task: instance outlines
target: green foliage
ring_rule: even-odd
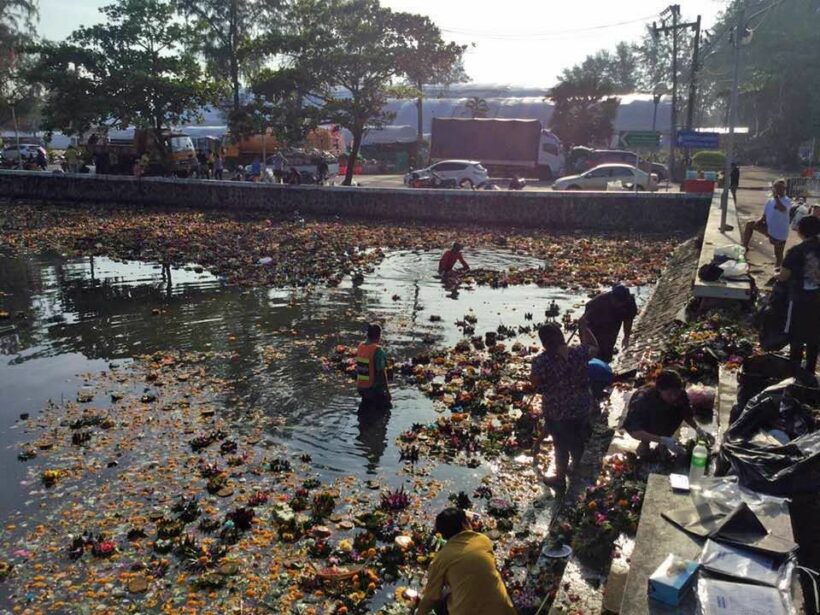
[[[613,126],[620,100],[613,95],[614,87],[609,78],[602,74],[588,71],[582,66],[576,66],[563,72],[559,78],[559,82],[548,95],[555,105],[550,124],[552,129],[564,143],[576,145],[596,145],[607,146],[613,135]]]
[[[265,56],[261,44],[263,27],[269,28],[264,38],[268,46],[265,51],[270,52],[270,45],[282,23],[282,0],[174,0],[178,11],[192,22],[202,34],[193,41],[194,48],[199,52],[205,61],[209,75],[218,80],[228,83],[232,94],[231,109],[234,114],[240,110],[241,100],[241,76],[252,78],[261,68],[261,63]]]
[[[11,106],[15,108],[18,122],[35,113],[37,108],[37,88],[24,79],[25,72],[31,62],[31,57],[25,53],[25,48],[34,37],[34,25],[38,12],[38,2],[34,0],[0,0],[0,126],[6,124],[11,119]]]
[[[122,128],[132,125],[158,130],[196,118],[199,109],[217,99],[218,89],[203,78],[199,64],[189,50],[197,30],[177,20],[174,8],[168,0],[119,0],[114,4],[102,8],[104,23],[78,29],[64,43],[44,43],[38,47],[39,61],[30,73],[30,78],[43,84],[48,92],[44,113],[46,129],[60,129],[67,134],[83,132],[98,125]]]
[[[296,69],[264,69],[255,75],[251,88],[254,96],[251,100],[230,111],[228,121],[231,134],[239,136],[247,136],[268,131],[279,141],[287,143],[300,143],[309,131],[317,126],[322,116],[322,111],[318,106],[305,104],[304,99],[308,92],[307,83]]]
[[[322,107],[323,119],[337,123],[351,130],[353,139],[344,183],[349,185],[365,127],[383,125],[390,117],[382,111],[396,79],[412,75],[417,79],[444,71],[448,61],[460,57],[459,48],[441,44],[437,28],[426,18],[414,14],[395,12],[381,6],[378,0],[295,0],[288,13],[289,34],[282,42],[283,56],[280,63],[296,79],[309,102]],[[425,59],[432,56],[438,44],[443,58],[433,74],[423,66]]]
[[[820,122],[814,121],[820,93],[820,17],[816,3],[811,0],[793,0],[778,4],[765,13],[753,19],[748,25],[754,32],[751,40],[740,47],[741,65],[740,80],[739,125],[749,127],[752,133],[740,152],[744,159],[782,166],[791,166],[796,164],[798,145],[814,136],[820,136]],[[733,52],[729,37],[737,18],[738,2],[733,3],[715,27],[715,31],[722,34],[713,54],[706,59],[704,75],[708,78],[707,88],[715,94],[711,113],[716,123],[725,121],[728,98],[725,75],[730,74],[733,63]]]
[[[719,171],[725,169],[726,156],[723,152],[717,151],[699,151],[693,155],[692,160],[693,169],[700,171]]]

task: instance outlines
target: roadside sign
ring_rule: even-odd
[[[720,134],[712,132],[682,131],[678,131],[676,143],[677,147],[682,148],[705,150],[715,150],[720,149]]]
[[[622,131],[619,136],[619,142],[622,147],[642,147],[657,148],[660,144],[660,133],[653,131]]]

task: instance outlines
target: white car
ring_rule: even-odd
[[[19,149],[22,153],[24,161],[31,157],[36,159],[38,151],[42,150],[43,154],[46,154],[46,150],[37,144],[31,144],[21,143]],[[5,147],[2,151],[2,156],[5,161],[17,161],[19,158],[18,148],[16,144],[12,144]]]
[[[581,174],[562,177],[555,181],[551,187],[555,190],[589,190],[606,191],[609,182],[620,182],[631,187],[636,185],[639,191],[649,190],[653,191],[657,189],[658,182],[656,174],[650,174],[631,165],[621,164],[601,164]]]
[[[413,174],[417,176],[422,176],[434,173],[442,179],[454,179],[460,188],[474,188],[484,183],[489,180],[488,172],[479,161],[459,160],[445,160],[434,164],[426,168],[415,170],[405,175],[403,183],[408,184]]]

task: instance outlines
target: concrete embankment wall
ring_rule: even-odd
[[[239,182],[105,176],[71,175],[13,171],[0,171],[0,197],[68,204],[102,204],[194,208],[206,210],[260,212],[283,214],[298,211],[303,215],[435,223],[461,223],[541,227],[550,229],[611,231],[694,232],[704,226],[711,197],[675,193],[535,192],[444,190],[268,185]]]

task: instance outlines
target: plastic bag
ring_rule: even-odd
[[[763,306],[757,313],[755,317],[755,325],[759,332],[759,339],[762,349],[769,352],[780,350],[789,343],[789,335],[786,331],[786,327],[788,304],[788,288],[784,282],[777,282],[766,299]]]
[[[780,561],[773,557],[732,545],[717,542],[708,538],[700,556],[699,562],[703,568],[712,572],[744,580],[752,581],[773,587],[788,587],[793,569],[793,558],[784,558]]]
[[[792,378],[766,389],[748,402],[737,420],[731,424],[725,435],[725,439],[720,451],[720,458],[738,478],[743,486],[769,494],[788,496],[799,493],[811,493],[820,490],[820,430],[795,437],[785,446],[769,439],[754,441],[755,435],[762,430],[777,429],[799,433],[801,423],[813,421],[809,409],[820,407],[820,389],[797,384]]]
[[[718,266],[723,270],[722,277],[728,279],[743,277],[749,275],[749,267],[748,263],[742,262],[735,260],[730,260]]]
[[[714,248],[714,257],[725,256],[736,261],[743,260],[745,257],[745,250],[742,245],[736,244],[731,244],[729,245],[722,246]]]
[[[705,577],[701,577],[698,582],[697,595],[700,615],[725,615],[731,613],[736,613],[746,615],[788,615],[793,612],[786,595],[774,588],[719,580]]]
[[[737,376],[738,386],[737,403],[731,414],[730,423],[734,422],[750,399],[765,389],[778,383],[790,377],[794,371],[791,362],[786,358],[775,354],[767,353],[767,354],[751,356],[744,359]]]
[[[715,404],[715,388],[700,384],[696,384],[688,387],[686,391],[692,410],[697,414],[709,414],[713,412]]]

